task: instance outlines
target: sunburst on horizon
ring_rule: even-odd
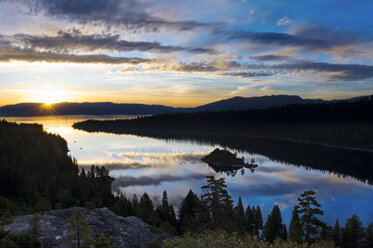
[[[68,94],[68,93],[62,90],[54,89],[39,89],[41,90],[37,90],[33,91],[31,99],[34,102],[38,102],[43,103],[48,106],[52,104],[69,101],[67,100],[69,99]]]

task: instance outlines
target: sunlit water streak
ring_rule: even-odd
[[[76,158],[80,166],[100,165],[107,166],[110,171],[110,175],[116,178],[113,187],[113,192],[122,192],[131,197],[135,193],[139,196],[145,191],[152,196],[157,205],[163,190],[167,190],[171,202],[177,206],[190,189],[200,195],[201,187],[205,182],[205,175],[214,175],[226,177],[229,191],[235,201],[241,196],[245,205],[260,205],[265,218],[275,203],[279,204],[286,224],[290,222],[291,211],[299,194],[305,190],[312,189],[316,191],[326,215],[321,218],[332,225],[337,218],[342,222],[353,214],[357,214],[366,226],[373,218],[373,187],[350,177],[341,178],[335,175],[315,170],[307,170],[302,167],[285,164],[271,160],[264,156],[242,152],[238,154],[248,159],[254,158],[258,166],[254,173],[247,169],[239,170],[234,177],[218,174],[200,159],[218,146],[207,145],[189,141],[168,141],[131,135],[120,135],[101,133],[92,133],[76,130],[71,127],[74,122],[94,118],[89,116],[50,116],[46,117],[7,117],[6,120],[27,123],[38,123],[43,124],[45,130],[52,133],[57,133],[67,140],[71,156]],[[103,116],[94,119],[115,119],[119,116]],[[122,118],[133,118],[133,116],[120,116]]]

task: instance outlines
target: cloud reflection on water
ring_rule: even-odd
[[[283,214],[284,222],[289,223],[293,206],[296,202],[298,195],[305,190],[312,189],[317,192],[317,196],[325,212],[323,220],[332,225],[337,218],[342,222],[353,214],[357,214],[365,224],[373,219],[373,211],[371,207],[373,203],[373,187],[365,183],[348,176],[344,177],[318,170],[308,169],[302,166],[296,166],[272,160],[265,156],[240,151],[238,156],[244,156],[248,162],[253,157],[258,165],[253,174],[245,168],[243,176],[239,172],[233,177],[229,177],[224,174],[215,173],[208,165],[200,161],[201,157],[214,150],[217,146],[201,142],[164,140],[130,135],[118,135],[99,133],[88,133],[72,129],[71,124],[82,117],[35,117],[33,118],[23,118],[23,121],[43,123],[47,130],[61,132],[68,143],[71,155],[76,158],[82,167],[87,167],[93,164],[105,166],[110,170],[110,175],[116,178],[113,185],[113,192],[121,191],[131,198],[135,192],[139,198],[146,191],[154,201],[156,206],[159,202],[163,191],[167,190],[170,202],[177,207],[190,189],[199,195],[201,191],[201,186],[205,184],[205,175],[213,175],[226,178],[229,192],[235,201],[241,196],[245,206],[249,205],[260,205],[265,217],[270,211],[274,204],[279,204]],[[275,151],[283,152],[280,148],[276,146]],[[315,164],[320,163],[316,159]],[[17,117],[11,120],[16,121]]]

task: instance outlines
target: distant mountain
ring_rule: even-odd
[[[324,100],[316,99],[304,99],[298,96],[292,95],[270,95],[272,96],[251,97],[247,98],[243,97],[235,97],[211,103],[193,108],[177,108],[161,105],[131,104],[124,103],[120,104],[108,102],[97,102],[91,103],[87,102],[83,103],[71,103],[67,102],[48,105],[41,103],[23,103],[12,105],[7,105],[0,108],[0,116],[32,116],[55,115],[149,115],[165,113],[182,112],[218,111],[256,109],[264,109],[276,106],[295,104],[318,103],[326,102]],[[356,101],[360,99],[360,97],[354,97],[345,101]]]
[[[301,97],[293,95],[272,95],[270,96],[252,97],[248,98],[242,97],[235,97],[215,102],[200,106],[195,108],[194,111],[218,111],[235,110],[258,109],[264,109],[269,108],[274,106],[278,106],[292,104],[303,104],[313,102],[313,103],[318,102],[323,102],[323,100],[312,100],[302,99]]]
[[[12,105],[7,105],[0,108],[0,116],[32,116],[55,115],[121,115],[125,114],[128,115],[142,115],[157,114],[169,112],[174,112],[176,108],[159,105],[131,104],[119,104],[108,102],[84,103],[70,103],[66,102],[64,103],[60,103],[48,105],[41,103],[23,103]]]

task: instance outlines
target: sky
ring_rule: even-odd
[[[279,94],[298,95],[304,98],[339,99],[373,94],[373,1],[367,0],[314,0],[304,1],[282,0],[183,0],[144,1],[136,0],[0,0],[0,106],[22,102],[37,102],[52,103],[65,101],[74,102],[87,102],[108,101],[120,103],[134,103],[161,104],[178,107],[191,107],[222,99],[238,96],[246,97]]]

